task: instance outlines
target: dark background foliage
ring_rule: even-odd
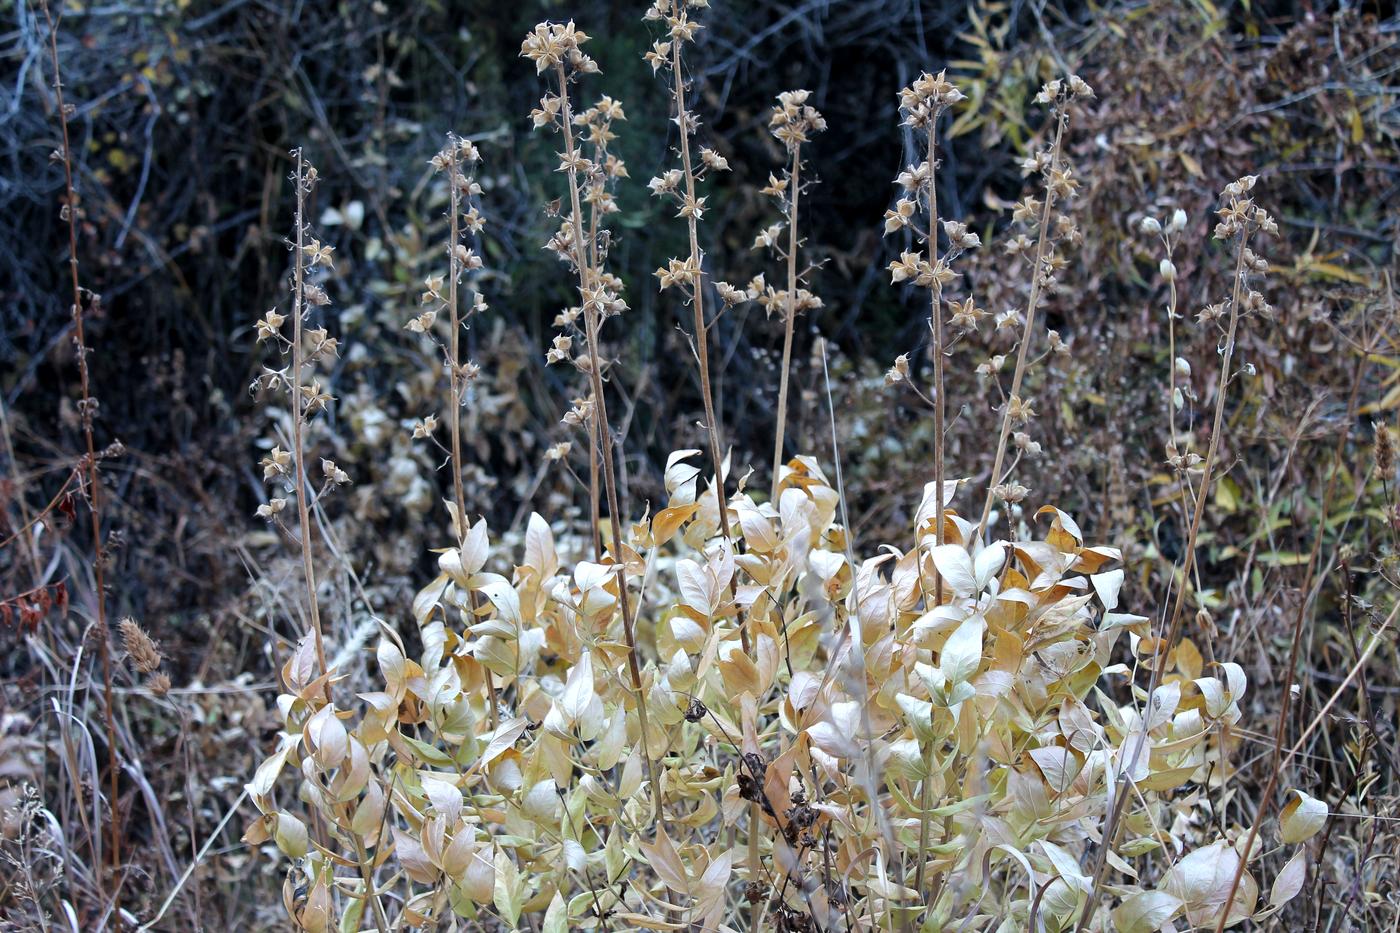
[[[236,489],[237,446],[210,449],[209,440],[236,445],[252,401],[243,390],[252,374],[251,325],[262,310],[282,300],[290,148],[303,145],[322,171],[317,209],[361,200],[366,218],[358,230],[327,230],[345,267],[334,285],[338,304],[373,301],[377,313],[409,315],[412,291],[383,293],[410,272],[389,253],[365,257],[364,243],[430,227],[436,215],[421,202],[425,163],[449,130],[480,138],[494,185],[484,201],[493,225],[488,259],[504,274],[496,310],[535,344],[567,294],[540,249],[553,141],[530,132],[525,115],[540,91],[528,63],[517,57],[519,36],[539,18],[571,16],[589,27],[604,74],[589,90],[623,99],[630,118],[619,147],[639,181],[623,194],[626,219],[615,254],[641,318],[624,351],[650,357],[667,344],[677,311],[654,294],[648,275],[679,243],[679,231],[639,183],[667,162],[667,99],[637,52],[650,41],[636,10],[621,3],[316,4],[233,2],[176,4],[101,4],[68,10],[60,32],[60,52],[75,116],[77,175],[84,216],[83,280],[103,297],[104,315],[94,323],[94,372],[106,426],[139,457],[180,458],[207,491]],[[941,66],[957,49],[966,11],[937,3],[728,4],[714,16],[692,68],[708,135],[737,169],[714,196],[709,248],[715,267],[743,277],[761,270],[747,245],[770,211],[751,191],[782,159],[762,129],[775,93],[792,86],[810,86],[833,128],[813,150],[807,236],[826,266],[819,280],[829,311],[813,324],[852,353],[884,361],[916,338],[919,324],[903,312],[900,294],[881,285],[878,221],[901,161],[894,92],[920,68]],[[3,41],[13,80],[5,81],[3,210],[0,349],[8,403],[34,413],[34,436],[50,436],[71,367],[62,283],[66,233],[57,211],[62,176],[48,158],[57,145],[41,16],[22,3]],[[971,139],[965,159],[954,149],[945,200],[956,215],[975,207],[986,182],[999,179],[1009,195],[1019,186],[1004,160]],[[722,386],[727,422],[744,423],[773,403],[767,385],[745,378]],[[721,339],[738,357],[771,349],[776,328],[725,322]],[[560,406],[556,398],[539,400],[542,419]],[[1035,21],[1025,11],[1010,19],[1025,29]]]

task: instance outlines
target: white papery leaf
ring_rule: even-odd
[[[444,817],[447,825],[455,825],[462,809],[463,799],[462,791],[453,783],[432,777],[422,776],[420,780],[421,786],[437,813]]]
[[[920,506],[916,514],[916,525],[921,526],[938,515],[941,508],[945,508],[951,502],[963,480],[944,480],[941,501],[937,493],[937,486],[934,482],[930,482],[925,485]]]
[[[695,560],[683,559],[676,562],[678,582],[683,604],[708,618],[712,613],[709,580],[704,568]]]
[[[537,570],[542,580],[551,577],[558,572],[559,562],[552,532],[548,523],[537,513],[532,512],[529,519],[525,539],[525,565]]]
[[[1106,611],[1111,612],[1117,609],[1121,587],[1123,583],[1125,574],[1123,569],[1119,568],[1108,572],[1092,575],[1090,581]]]
[[[1188,921],[1194,926],[1214,925],[1223,909],[1241,861],[1239,854],[1221,840],[1186,855],[1165,874],[1163,889],[1184,901]],[[1247,871],[1242,875],[1228,918],[1231,922],[1251,916],[1258,894],[1257,884]]]
[[[1047,840],[1040,840],[1039,844],[1049,859],[1057,874],[1070,886],[1088,894],[1093,892],[1093,881],[1080,870],[1079,860],[1062,847]]]
[[[1178,897],[1165,891],[1141,891],[1127,896],[1121,905],[1112,912],[1113,928],[1120,933],[1153,933],[1167,926],[1181,909],[1184,902]]]
[[[246,788],[251,798],[256,802],[270,792],[285,765],[289,753],[300,742],[300,736],[284,733],[279,735],[279,746],[277,751],[258,766],[252,781],[247,784]]]
[[[1300,892],[1306,880],[1308,864],[1308,853],[1306,848],[1300,847],[1280,871],[1276,877],[1270,891],[1269,904],[1274,907],[1280,907],[1288,902]]]
[[[946,544],[932,548],[931,552],[936,569],[946,583],[956,595],[964,597],[971,596],[978,592],[977,578],[972,558],[962,546],[954,544]]]
[[[1153,693],[1149,706],[1146,729],[1150,731],[1170,721],[1179,705],[1181,694],[1180,682],[1173,682],[1159,686]]]
[[[1006,546],[1004,542],[996,542],[981,549],[974,559],[974,572],[976,592],[984,590],[1005,564],[1006,554]]]
[[[521,605],[518,593],[505,578],[495,574],[483,575],[487,578],[478,588],[491,601],[502,621],[513,628],[518,628],[522,622]]]
[[[1279,814],[1279,833],[1281,841],[1287,844],[1302,842],[1319,832],[1325,824],[1328,816],[1328,808],[1324,802],[1313,797],[1300,790],[1295,789],[1291,793],[1292,797]]]
[[[979,667],[982,657],[985,623],[981,615],[973,615],[963,621],[944,644],[939,661],[939,670],[948,683],[955,684],[969,680]]]

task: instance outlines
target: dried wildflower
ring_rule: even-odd
[[[887,372],[885,376],[885,381],[886,385],[892,385],[907,381],[909,377],[909,359],[907,354],[901,354],[896,359],[893,365]]]
[[[1013,394],[1008,401],[1008,416],[1013,424],[1023,424],[1031,420],[1036,416],[1036,412],[1031,405],[1029,400],[1025,400]]]
[[[662,175],[652,178],[648,184],[653,196],[674,194],[683,179],[683,173],[678,169],[671,169]]]
[[[284,510],[287,504],[287,499],[279,497],[274,497],[269,500],[269,502],[259,506],[256,511],[257,517],[269,520],[271,520]]]
[[[163,697],[168,694],[172,686],[170,677],[164,672],[157,672],[150,675],[146,682],[146,688],[152,692],[156,697]]]
[[[1373,424],[1375,434],[1374,441],[1374,457],[1376,470],[1385,478],[1391,477],[1394,473],[1395,461],[1395,450],[1392,435],[1387,425],[1383,422]]]
[[[573,337],[561,334],[553,337],[553,345],[546,355],[547,365],[569,359],[572,351]]]
[[[769,128],[773,136],[791,152],[810,140],[811,136],[826,130],[826,121],[818,111],[807,103],[811,93],[804,89],[783,92],[778,95],[778,105],[774,108],[770,117]]]
[[[724,303],[731,306],[745,302],[755,296],[747,291],[736,287],[727,282],[721,281],[715,281],[715,289]]]
[[[415,422],[413,428],[412,435],[415,440],[431,437],[436,430],[437,426],[437,417],[430,414]]]
[[[999,484],[993,488],[993,494],[997,499],[1010,504],[1016,504],[1021,502],[1026,498],[1030,491],[1027,487],[1015,482]]]
[[[975,233],[970,232],[965,224],[956,221],[946,220],[942,222],[945,235],[948,240],[951,253],[954,254],[979,247],[981,243],[980,237]]]
[[[917,282],[925,276],[931,273],[931,267],[919,254],[908,252],[903,252],[898,259],[891,262],[888,267],[892,277],[892,283],[897,284],[911,279]]]
[[[965,99],[965,95],[946,79],[946,71],[941,71],[935,76],[924,72],[909,86],[899,92],[900,108],[904,115],[904,123],[913,128],[922,128],[934,120],[947,108]]]
[[[277,445],[270,452],[261,462],[263,469],[264,481],[269,481],[275,479],[284,479],[289,476],[291,471],[292,457],[290,452],[282,449]]]
[[[281,328],[286,319],[284,315],[277,312],[275,308],[269,310],[263,318],[259,320],[256,326],[257,332],[257,338],[259,342],[281,336]]]
[[[885,212],[885,235],[897,232],[909,226],[916,209],[916,202],[912,199],[902,198],[897,201],[894,209]]]
[[[960,302],[951,302],[950,307],[952,314],[949,320],[950,325],[956,329],[965,333],[975,331],[983,318],[989,316],[989,312],[976,306],[973,298],[969,297]]]
[[[118,630],[122,639],[123,646],[138,671],[148,675],[159,667],[162,657],[156,644],[134,619],[126,618],[118,622]]]
[[[729,164],[726,158],[710,148],[702,147],[700,150],[700,158],[703,165],[708,170],[717,172],[730,170]]]
[[[1175,443],[1169,441],[1166,446],[1167,454],[1167,463],[1179,472],[1183,472],[1194,469],[1203,462],[1203,458],[1193,451],[1180,451]]]
[[[1205,324],[1213,323],[1218,321],[1226,315],[1228,309],[1227,302],[1223,301],[1209,305],[1201,310],[1197,315],[1198,322]]]
[[[566,66],[582,73],[594,73],[598,71],[597,65],[580,49],[590,38],[571,21],[564,25],[544,23],[537,25],[522,43],[520,55],[534,61],[538,73],[543,73],[546,69]]]
[[[927,187],[932,176],[932,169],[926,160],[916,165],[911,165],[896,177],[896,182],[906,193],[914,193],[922,191]]]
[[[328,485],[333,486],[337,486],[350,483],[350,476],[332,460],[323,458],[321,461],[323,476]]]

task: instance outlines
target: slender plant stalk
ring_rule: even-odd
[[[723,466],[723,452],[712,390],[708,343],[708,330],[704,306],[702,254],[699,246],[697,217],[693,211],[686,213],[690,263],[695,273],[691,283],[693,320],[700,384],[717,499],[720,528],[726,547],[732,556],[734,547],[727,509],[727,494]],[[682,42],[673,41],[671,55],[672,87],[680,136],[680,156],[688,202],[696,202],[696,181],[690,146],[690,136],[681,54]],[[759,838],[762,824],[759,804],[751,802],[749,810],[748,855],[751,877],[757,877],[760,866]],[[762,906],[756,904],[750,918],[750,933],[759,933],[763,915]],[[747,627],[740,623],[741,646],[747,656],[751,654]],[[787,355],[790,351],[791,326],[786,335],[783,386],[784,398],[786,390]],[[781,452],[781,437],[775,457],[773,499],[777,498],[777,465]],[[672,14],[679,18],[684,10],[681,0],[672,0]],[[736,585],[737,580],[731,580],[731,589]],[[780,410],[786,406],[780,401]]]
[[[450,434],[453,488],[458,527],[454,529],[460,547],[465,537],[468,525],[462,477],[463,461],[461,447],[462,374],[459,346],[461,329],[458,302],[458,279],[462,271],[457,256],[461,201],[457,177],[460,170],[455,151],[449,171],[450,206],[449,272],[448,297],[451,331],[448,362],[451,399]]]
[[[596,419],[590,419],[587,426],[590,452],[589,465],[589,484],[590,524],[595,560],[602,561],[603,551],[601,540],[601,530],[599,476],[598,464],[599,456],[598,424]]]
[[[378,933],[389,933],[392,929],[375,884],[373,875],[374,869],[373,862],[360,836],[352,830],[348,833],[353,843],[356,854],[356,862],[362,881],[365,886],[365,896],[370,902],[378,927]],[[345,809],[347,826],[353,819],[354,807],[353,803],[347,803]]]
[[[1180,582],[1177,588],[1166,639],[1154,646],[1157,653],[1146,694],[1148,703],[1165,676],[1171,646],[1175,644],[1182,625],[1186,593],[1195,564],[1197,539],[1212,481],[1224,419],[1224,411],[1236,341],[1248,233],[1242,230],[1238,240],[1228,329],[1221,367],[1221,378],[1216,400],[1210,443],[1203,464],[1203,474],[1186,543]],[[1140,732],[1128,760],[1123,768],[1096,858],[1092,889],[1075,932],[1084,933],[1094,916],[1107,865],[1107,854],[1115,845],[1127,797],[1126,785],[1146,743],[1146,730]]]
[[[945,542],[943,507],[945,417],[945,398],[944,379],[945,357],[941,281],[935,276],[931,290],[931,306],[929,322],[932,339],[934,377],[934,482],[936,502],[935,545],[941,547]],[[929,177],[928,182],[928,246],[930,267],[938,267],[938,213],[936,183],[936,167],[937,119],[930,119],[927,124]],[[922,892],[925,872],[925,863],[929,834],[929,810],[931,806],[931,775],[926,775],[921,784],[919,832],[914,890]],[[938,573],[935,577],[935,606],[941,605],[943,600],[943,577]],[[931,743],[925,763],[932,763],[933,751]]]
[[[727,494],[722,469],[722,449],[711,384],[707,330],[704,308],[701,263],[702,256],[698,239],[698,220],[693,212],[687,212],[690,258],[696,273],[692,284],[692,310],[702,397],[719,510],[720,528],[727,546],[732,544],[727,508]],[[687,197],[692,204],[696,196],[696,181],[691,154],[681,57],[681,42],[672,42],[673,90],[680,131],[681,160]],[[673,0],[673,14],[680,17],[682,10],[681,0]]]
[[[562,63],[555,67],[561,101],[561,115],[568,168],[569,194],[571,204],[575,258],[583,294],[585,329],[589,358],[588,368],[594,397],[604,486],[612,528],[612,546],[618,561],[616,566],[625,640],[628,648],[628,666],[637,700],[642,750],[651,783],[655,817],[658,822],[664,819],[659,773],[647,743],[649,733],[646,700],[642,685],[630,598],[628,593],[624,558],[621,552],[623,529],[616,486],[611,434],[601,373],[602,363],[598,340],[599,310],[587,295],[597,278],[584,247],[581,202],[575,161],[577,156],[572,129],[572,116],[567,78]]]
[[[994,497],[993,489],[1004,480],[1001,475],[1012,425],[1013,403],[1018,399],[1026,369],[1035,318],[1042,292],[1041,281],[1042,268],[1049,242],[1049,229],[1055,198],[1054,187],[1047,184],[1045,201],[1042,210],[1032,273],[1032,283],[1010,393],[1004,405],[998,443],[988,484],[988,489],[977,531],[978,539],[985,533]],[[1057,126],[1051,150],[1051,175],[1060,167],[1063,136],[1068,120],[1067,112],[1061,107],[1057,112]]]
[[[307,406],[303,398],[302,381],[305,363],[303,343],[303,318],[306,306],[304,289],[305,281],[304,242],[306,226],[304,215],[308,182],[307,167],[302,148],[294,152],[296,163],[295,176],[296,196],[293,314],[292,366],[293,454],[295,460],[299,537],[310,619],[318,665],[322,674],[326,674],[327,666],[317,594],[317,586],[311,537],[313,528],[309,515],[309,489],[305,461],[305,414]],[[326,689],[329,700],[329,684]]]
[[[797,254],[799,242],[798,231],[798,213],[800,197],[801,144],[796,142],[793,147],[789,176],[790,196],[788,217],[789,237],[787,256],[787,306],[785,310],[784,344],[781,368],[772,480],[772,500],[777,501],[781,466],[783,462],[783,450],[786,424],[791,354],[796,314],[797,291],[798,287]]]
[[[460,350],[462,323],[459,308],[458,283],[463,270],[458,254],[459,240],[461,233],[461,188],[458,183],[462,153],[454,137],[450,141],[453,151],[449,166],[450,211],[449,226],[449,281],[448,302],[451,330],[447,362],[449,377],[451,409],[450,424],[450,457],[457,521],[454,529],[459,547],[463,546],[469,525],[462,477],[465,465],[461,443],[461,417],[465,381]],[[493,730],[499,723],[499,700],[492,671],[483,669],[489,701],[490,720]],[[474,616],[479,606],[479,593],[473,589],[468,595]]]
[[[78,201],[74,184],[67,105],[64,98],[55,22],[47,0],[40,0],[49,32],[49,49],[53,71],[53,85],[62,138],[62,163],[64,170],[73,324],[81,397],[79,405],[85,445],[83,465],[91,519],[96,617],[103,674],[104,721],[108,747],[109,862],[111,872],[114,926],[119,930],[122,924],[120,907],[114,902],[118,896],[122,864],[118,798],[120,765],[114,713],[114,699],[111,652],[107,622],[105,592],[105,561],[101,515],[102,492],[93,426],[96,403],[91,394],[77,247]]]

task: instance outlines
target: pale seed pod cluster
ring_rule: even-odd
[[[801,146],[814,135],[825,130],[827,124],[819,111],[808,103],[810,92],[799,89],[778,94],[778,102],[770,115],[769,132],[786,147],[792,160],[781,176],[770,173],[767,184],[759,192],[776,200],[785,219],[761,230],[751,245],[754,250],[767,250],[792,269],[788,288],[774,288],[761,272],[742,289],[724,281],[716,284],[722,301],[731,306],[748,301],[758,302],[768,316],[778,315],[782,319],[822,308],[822,299],[802,285],[807,275],[800,267],[796,252],[802,243],[792,223],[803,183],[801,179]]]
[[[915,129],[921,129],[936,121],[947,108],[965,99],[965,95],[947,79],[945,71],[941,71],[935,76],[925,72],[910,85],[899,91],[899,103],[905,125]]]
[[[981,246],[980,237],[960,222],[937,218],[935,203],[936,165],[925,159],[900,172],[894,182],[901,191],[894,204],[884,215],[884,236],[909,233],[918,249],[905,249],[887,266],[893,284],[907,283],[936,291],[932,300],[942,303],[944,289],[954,284],[958,277],[951,265],[962,253]],[[964,95],[940,72],[937,76],[925,73],[898,93],[903,125],[920,130],[932,141],[936,132],[938,118],[950,107],[964,99]],[[957,336],[972,333],[988,313],[970,296],[962,300],[950,302],[948,322]],[[905,355],[903,364],[892,367],[886,374],[886,384],[908,384],[908,363]],[[934,240],[940,228],[947,247],[942,250]]]
[[[253,392],[270,391],[285,393],[293,422],[289,434],[308,427],[335,400],[317,372],[327,368],[339,354],[339,338],[333,337],[325,326],[310,327],[313,312],[332,304],[325,285],[334,267],[334,247],[319,240],[299,208],[297,218],[298,227],[288,245],[292,254],[293,270],[289,284],[292,294],[292,314],[287,316],[271,308],[255,325],[258,343],[269,342],[276,346],[283,365],[266,368],[250,387]],[[261,462],[265,482],[280,484],[286,494],[272,497],[257,509],[257,517],[280,524],[280,514],[299,495],[311,495],[297,488],[296,451],[275,446]],[[305,162],[302,173],[292,176],[298,200],[303,205],[319,181],[316,168]],[[329,461],[332,467],[320,495],[348,481],[350,477]],[[305,465],[305,476],[312,474],[309,463]],[[292,336],[286,333],[290,321]]]
[[[580,277],[580,303],[561,310],[554,322],[559,331],[545,357],[548,364],[570,360],[585,374],[601,363],[586,352],[578,356],[575,340],[582,337],[582,317],[594,313],[600,322],[627,310],[621,279],[603,269],[612,237],[604,221],[618,211],[614,192],[617,184],[629,175],[624,161],[608,150],[616,136],[614,125],[627,119],[621,103],[605,95],[592,107],[574,113],[566,97],[570,84],[580,75],[598,73],[597,64],[580,50],[589,37],[572,25],[541,24],[525,39],[521,54],[536,61],[540,74],[553,67],[558,77],[557,90],[547,91],[531,116],[535,129],[547,129],[564,136],[568,144],[559,156],[559,171],[567,174],[572,191],[570,204],[553,203],[549,210],[561,218],[558,229],[545,246]],[[573,203],[578,203],[581,216],[575,217]]]
[[[1219,219],[1214,229],[1214,238],[1220,241],[1236,243],[1239,253],[1238,276],[1239,309],[1232,308],[1233,295],[1209,305],[1197,314],[1197,320],[1204,324],[1216,324],[1224,335],[1228,330],[1225,323],[1236,309],[1241,318],[1255,316],[1272,319],[1276,309],[1249,283],[1265,274],[1269,268],[1268,262],[1249,247],[1252,238],[1259,234],[1278,235],[1276,220],[1248,195],[1257,182],[1257,176],[1249,175],[1229,184],[1221,193],[1222,206],[1216,212]]]
[[[582,46],[590,38],[571,21],[566,24],[543,23],[538,25],[526,37],[522,44],[521,55],[535,63],[538,74],[552,68],[565,67],[570,73],[591,74],[599,72],[597,64],[582,50]]]
[[[825,119],[817,109],[807,103],[811,95],[807,89],[797,89],[778,94],[778,104],[771,113],[769,123],[769,132],[791,152],[800,146],[810,141],[812,136],[825,130],[827,126]]]

